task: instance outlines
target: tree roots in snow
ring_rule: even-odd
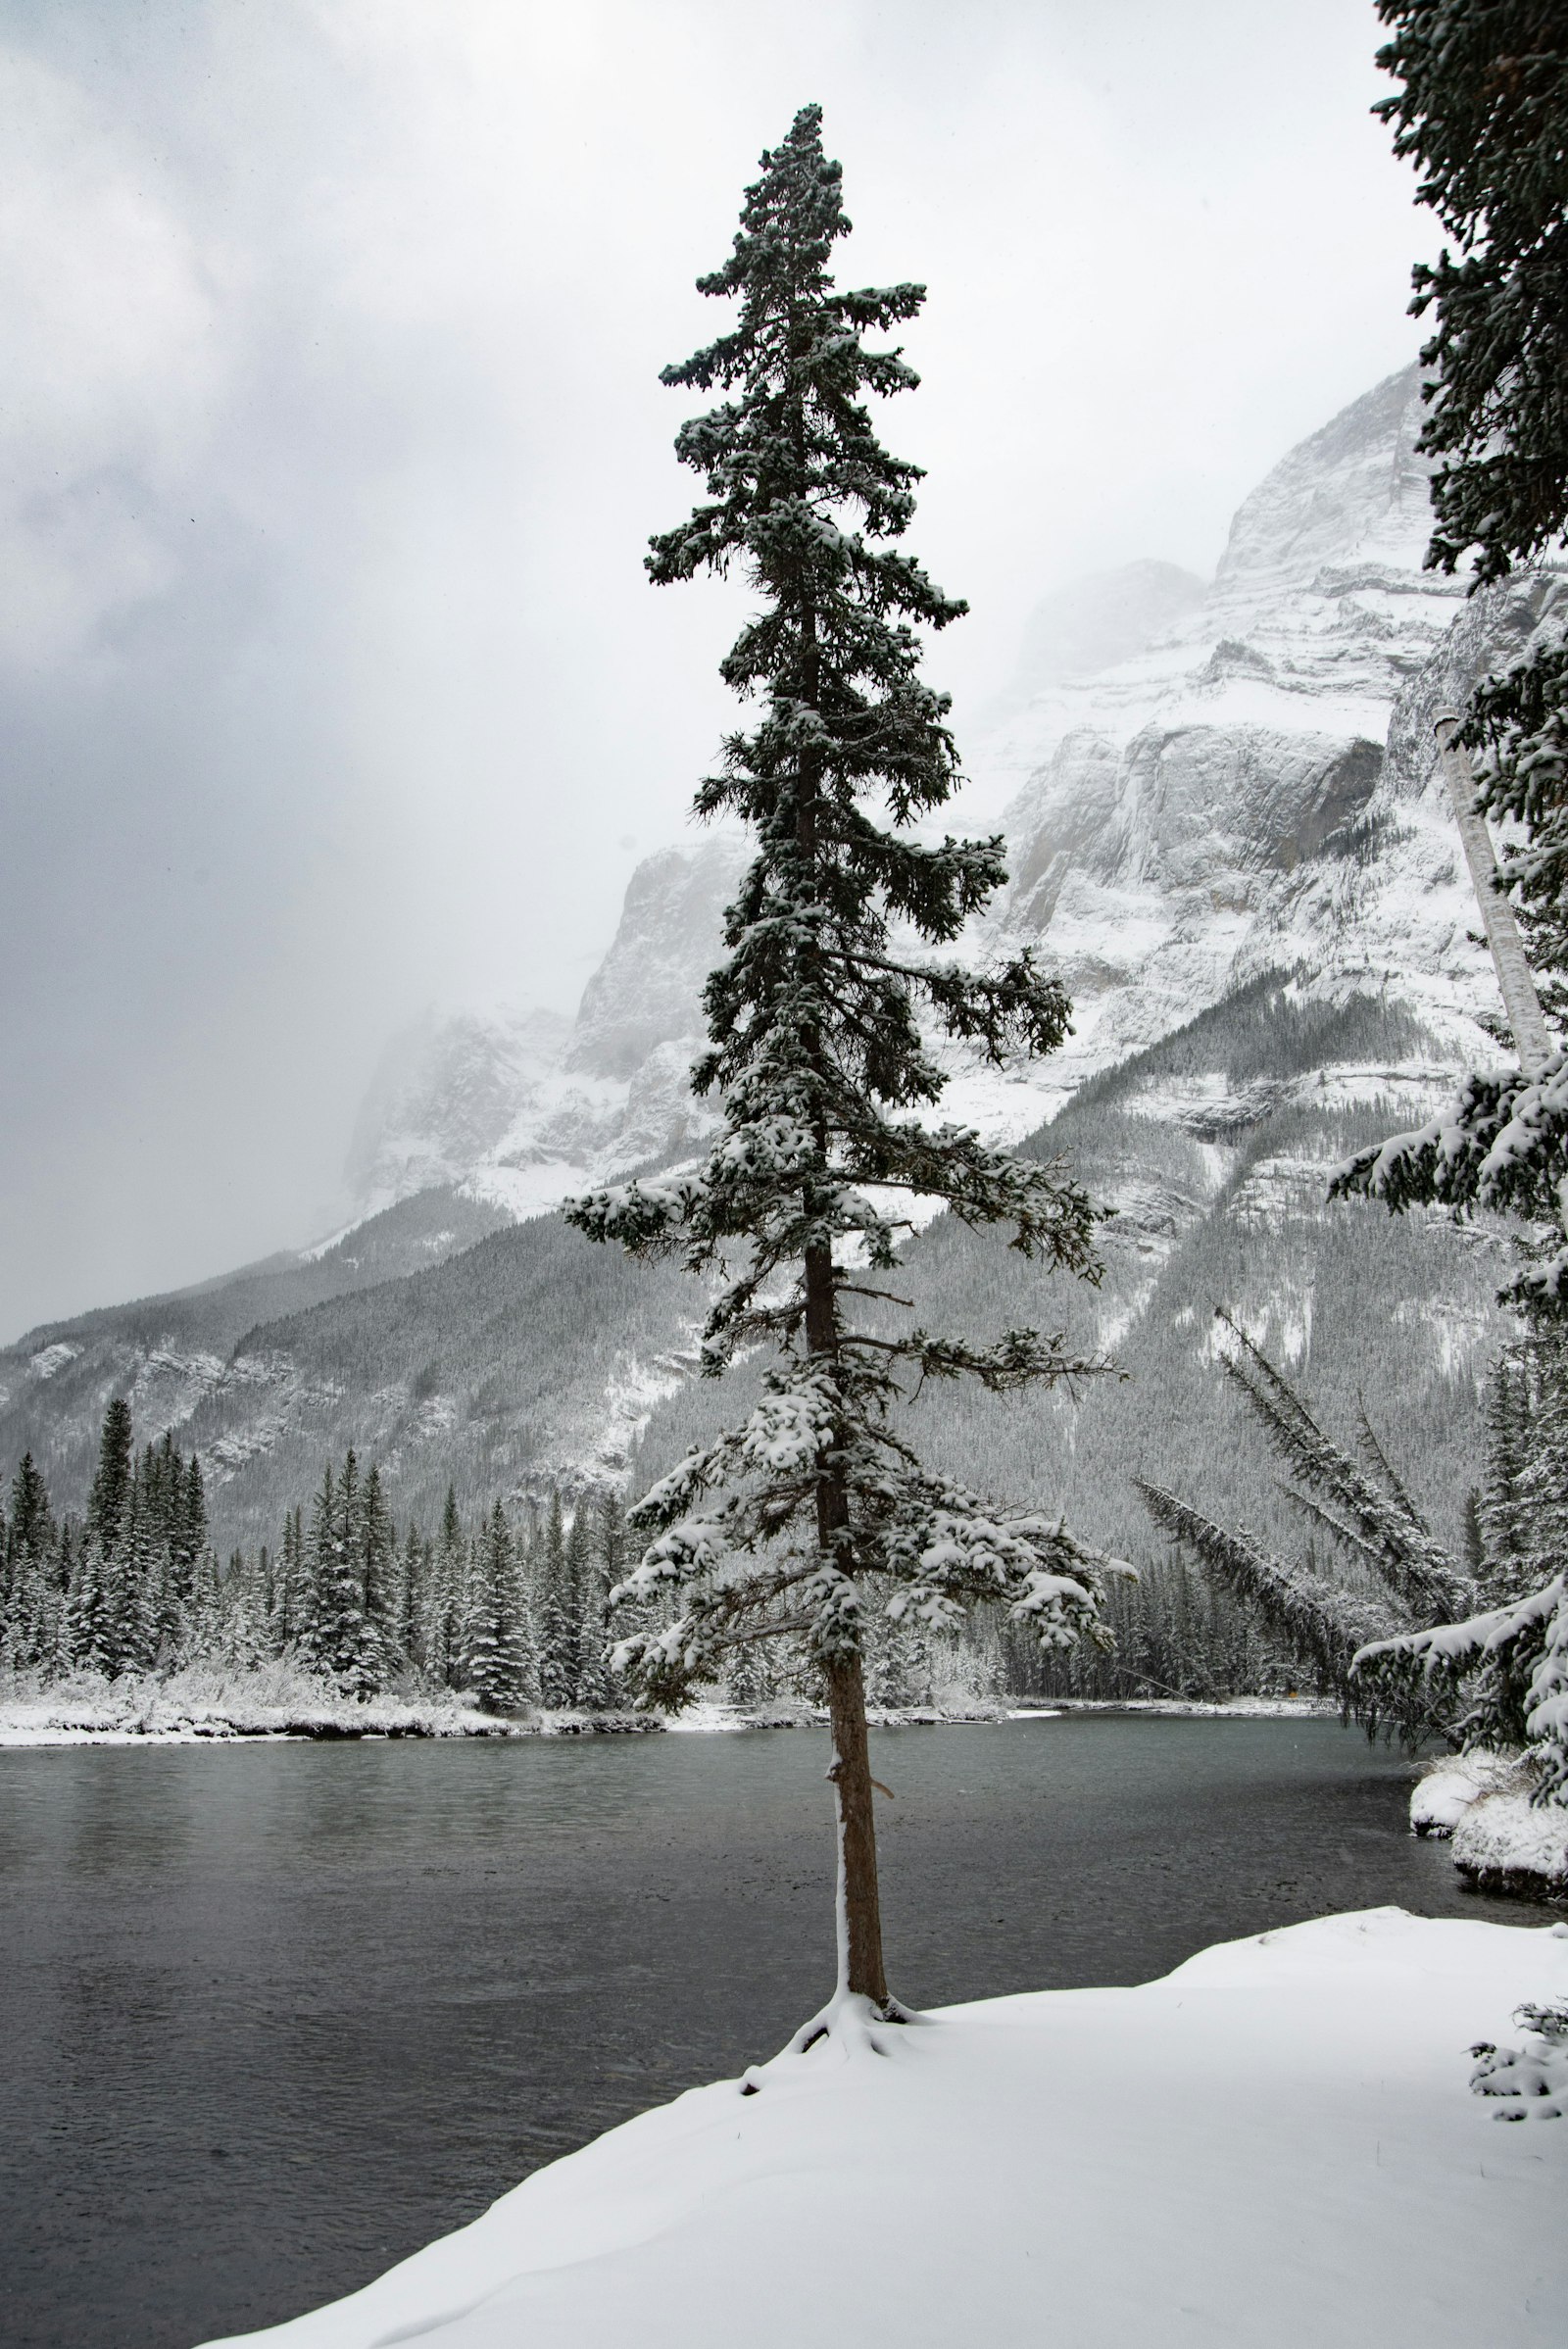
[[[892,2032],[905,2026],[926,2026],[932,2019],[891,1997],[880,2005],[861,1994],[840,1992],[793,2034],[780,2054],[766,2065],[750,2067],[741,2080],[740,2094],[749,2095],[760,2092],[776,2067],[826,2045],[838,2051],[841,2061],[857,2060],[868,2055],[882,2057],[892,2052]]]

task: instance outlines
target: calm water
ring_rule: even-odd
[[[789,1732],[507,1744],[364,1743],[0,1751],[0,2335],[7,2349],[166,2349],[279,2320],[363,2283],[396,2258],[472,2217],[526,2171],[672,2092],[769,2055],[829,1988],[832,1854],[822,1737]],[[925,2005],[1023,1988],[1148,1980],[1208,1942],[1321,1913],[1383,1903],[1517,1922],[1529,1911],[1462,1893],[1444,1848],[1415,1842],[1403,1827],[1408,1768],[1334,1724],[1083,1717],[880,1734],[873,1763],[896,1796],[879,1811],[891,1977],[901,1996]]]

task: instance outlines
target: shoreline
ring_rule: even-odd
[[[362,1702],[291,1692],[276,1702],[245,1690],[186,1695],[174,1688],[136,1683],[117,1702],[112,1688],[54,1698],[42,1692],[0,1702],[0,1750],[25,1750],[111,1746],[206,1746],[287,1741],[345,1742],[390,1739],[440,1740],[656,1735],[726,1735],[758,1730],[811,1730],[826,1726],[826,1710],[794,1703],[744,1712],[721,1703],[701,1704],[676,1717],[632,1711],[489,1716],[457,1701],[378,1699]],[[1088,1714],[1207,1719],[1316,1719],[1336,1717],[1339,1708],[1322,1699],[1241,1696],[1226,1700],[1138,1699],[972,1700],[868,1710],[872,1729],[983,1725]]]
[[[1428,1919],[1386,1907],[1332,1915],[1204,1949],[1160,1979],[1135,1986],[1018,1993],[924,2013],[919,2031],[888,2031],[848,1996],[826,2011],[828,2054],[796,2050],[656,2106],[532,2174],[469,2225],[444,2234],[347,2296],[269,2328],[206,2342],[205,2349],[370,2349],[437,2337],[448,2349],[637,2339],[652,2349],[729,2349],[739,2309],[753,2349],[795,2349],[834,2311],[833,2340],[1038,2339],[1044,2292],[1060,2339],[1292,2349],[1371,2337],[1397,2349],[1457,2349],[1486,2338],[1541,2349],[1560,2339],[1558,2144],[1568,2094],[1568,2054],[1526,2025],[1568,1991],[1568,1931]],[[1433,2267],[1433,2243],[1485,2244],[1489,2256]],[[897,2223],[846,2225],[857,2198]]]

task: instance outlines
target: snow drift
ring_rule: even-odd
[[[1469,2093],[1470,2046],[1519,2036],[1513,2010],[1568,1994],[1568,1931],[1427,1920],[1384,1909],[1327,1919],[1210,1949],[1150,1985],[1014,1996],[942,2011],[921,2027],[879,2031],[888,2053],[848,2055],[837,2041],[764,2067],[755,2096],[729,2081],[687,2093],[532,2177],[470,2227],[432,2246],[347,2300],[247,2340],[280,2349],[381,2349],[416,2341],[435,2349],[704,2349],[742,2340],[752,2349],[1038,2341],[1090,2349],[1149,2340],[1163,2349],[1315,2349],[1354,2339],[1409,2349],[1507,2340],[1514,2349],[1556,2349],[1568,2274],[1561,2227],[1568,2124],[1493,2127],[1524,2102]]]

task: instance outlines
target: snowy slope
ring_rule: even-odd
[[[1302,968],[1320,987],[1389,985],[1448,1046],[1452,1063],[1482,1047],[1466,1009],[1490,999],[1490,978],[1467,933],[1476,924],[1449,822],[1430,781],[1431,742],[1408,738],[1402,762],[1386,758],[1391,721],[1464,607],[1462,585],[1421,570],[1429,524],[1425,471],[1412,453],[1420,402],[1413,368],[1374,389],[1284,460],[1239,510],[1213,589],[1148,652],[1097,676],[1055,685],[970,748],[975,814],[1003,807],[1014,877],[998,928],[1036,945],[1064,977],[1075,1004],[1077,1035],[1050,1072],[1061,1090],[1173,1028],[1262,968]]]
[[[1446,807],[1431,775],[1431,729],[1405,724],[1394,759],[1385,754],[1399,701],[1430,707],[1446,635],[1462,614],[1476,661],[1498,634],[1492,602],[1480,621],[1458,583],[1422,571],[1429,523],[1426,471],[1413,453],[1420,399],[1413,367],[1380,385],[1289,454],[1239,509],[1216,579],[1208,589],[1168,565],[1137,564],[1086,583],[1076,626],[1059,597],[1043,609],[1024,670],[1044,687],[964,739],[970,779],[956,814],[974,829],[1002,822],[1014,879],[980,948],[1029,941],[1065,978],[1076,1008],[1076,1036],[1049,1066],[1004,1077],[956,1064],[949,1107],[998,1141],[1015,1142],[1055,1111],[1085,1078],[1173,1030],[1261,969],[1299,967],[1325,990],[1389,985],[1442,1044],[1435,1085],[1487,1046],[1468,1013],[1491,999],[1490,973],[1469,936],[1476,917]],[[542,1211],[573,1188],[681,1153],[710,1131],[710,1111],[689,1103],[682,1080],[701,1029],[700,993],[744,853],[742,841],[722,835],[650,859],[632,877],[618,934],[566,1037],[497,1022],[485,1075],[514,1067],[509,1117],[501,1086],[474,1116],[461,1079],[476,1058],[475,1022],[461,1019],[420,1042],[419,1072],[379,1138],[369,1111],[358,1160],[365,1209],[436,1179],[521,1215]],[[1131,656],[1095,668],[1096,655],[1131,646]]]
[[[920,2028],[879,2030],[876,2054],[826,2043],[750,2074],[757,2095],[730,2081],[691,2092],[536,2174],[477,2221],[339,2304],[249,2339],[284,2349],[858,2349],[894,2341],[912,2349],[1011,2341],[1101,2349],[1147,2341],[1163,2349],[1309,2349],[1371,2340],[1388,2349],[1556,2349],[1568,2283],[1560,2217],[1568,2170],[1568,2119],[1494,2128],[1495,2106],[1467,2092],[1467,2047],[1480,2038],[1518,2043],[1514,2007],[1568,1993],[1568,1930],[1426,1920],[1386,1909],[1318,1921],[1211,1949],[1143,1988],[1055,1991],[949,2008]]]

